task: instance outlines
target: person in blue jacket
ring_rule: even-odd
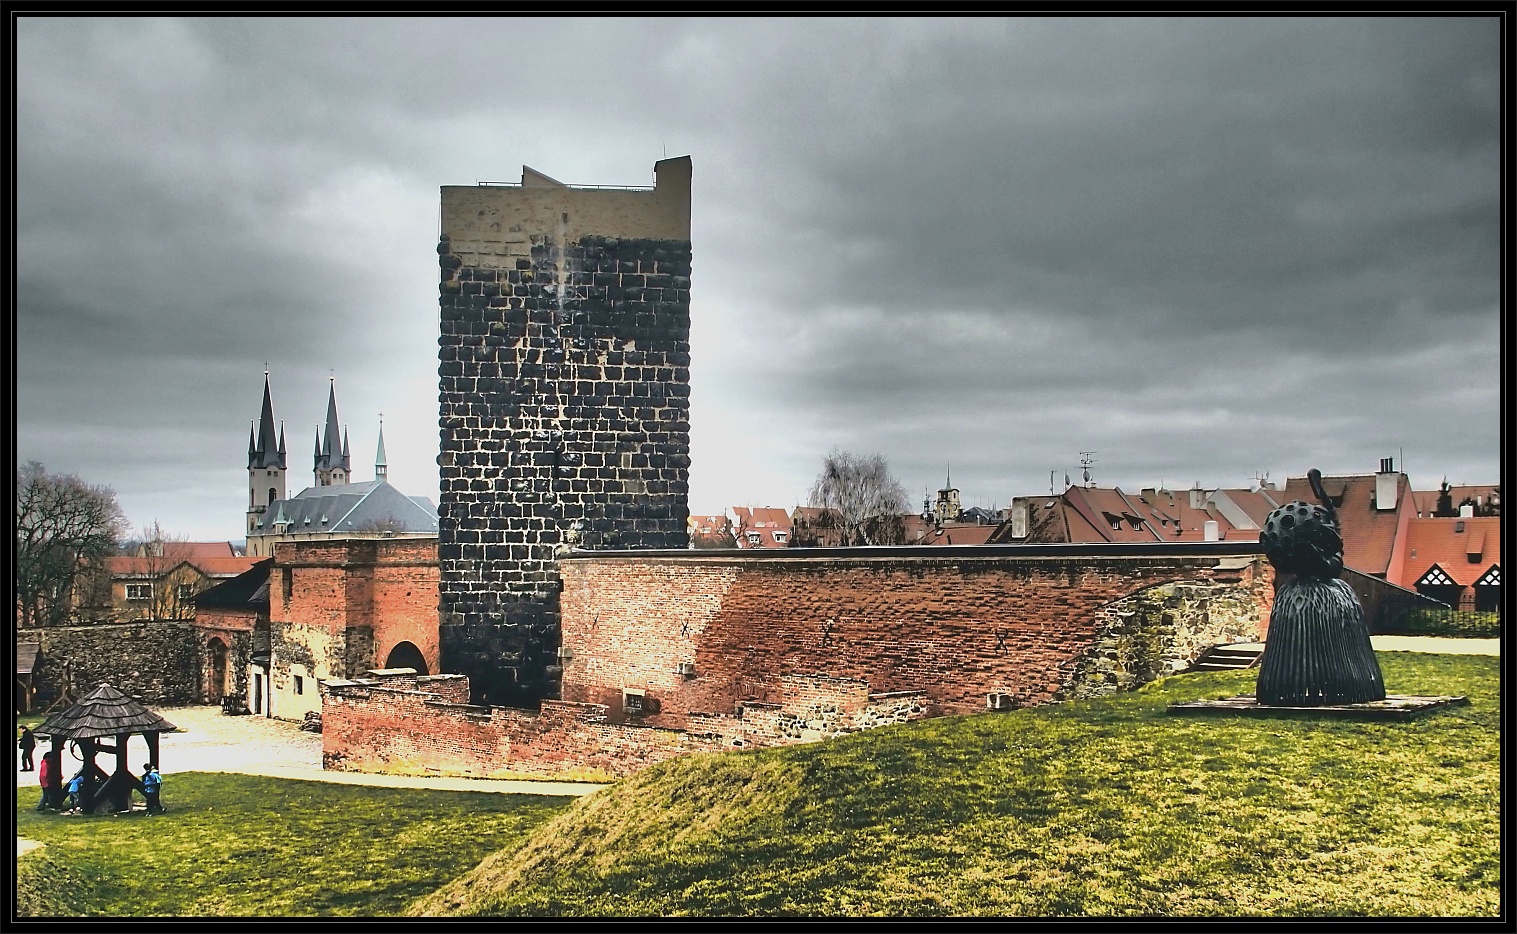
[[[164,810],[160,802],[160,792],[162,781],[161,775],[153,764],[144,764],[144,771],[142,782],[144,793],[147,803],[147,810],[149,814],[162,814]]]
[[[69,781],[66,786],[67,799],[64,806],[66,810],[77,809],[81,803],[81,795],[84,779],[84,770],[82,767]]]

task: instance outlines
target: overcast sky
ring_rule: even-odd
[[[966,505],[997,506],[1079,476],[1082,451],[1099,485],[1243,487],[1257,474],[1367,473],[1392,456],[1419,488],[1500,480],[1500,85],[1499,19],[568,19],[22,19],[15,44],[16,456],[114,488],[134,528],[153,522],[197,540],[243,537],[247,441],[267,366],[288,439],[291,495],[312,482],[310,453],[333,375],[358,480],[369,480],[381,411],[392,484],[437,500],[437,264],[439,186],[519,180],[523,163],[571,184],[646,185],[664,155],[692,157],[692,513],[739,505],[796,506],[831,448],[885,455],[916,505],[951,472]]]

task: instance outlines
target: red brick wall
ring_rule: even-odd
[[[437,539],[433,538],[411,539],[343,539],[277,543],[270,585],[270,615],[272,620],[319,626],[334,630],[369,627],[373,629],[374,653],[373,666],[384,666],[392,650],[405,641],[415,645],[426,661],[429,674],[439,670]]]
[[[544,701],[540,711],[466,705],[467,679],[391,676],[324,687],[324,760],[328,768],[391,771],[437,771],[468,775],[533,774],[566,777],[625,774],[685,752],[799,742],[923,716],[984,711],[986,694],[1011,694],[1019,705],[1132,686],[1139,663],[1151,672],[1181,654],[1242,634],[1263,639],[1273,574],[1247,542],[1163,552],[1128,547],[1049,554],[1023,548],[932,549],[936,554],[705,555],[695,552],[577,556],[561,561],[563,644],[572,655],[565,662],[563,701]],[[622,711],[623,688],[642,688],[655,712],[639,715]],[[676,671],[681,661],[695,664],[693,676]]]
[[[1011,694],[1020,706],[1056,700],[1101,632],[1100,608],[1146,588],[1178,580],[1208,582],[1230,577],[1251,594],[1260,614],[1255,626],[1261,638],[1267,620],[1270,571],[1262,560],[1246,570],[1216,570],[1222,553],[1040,556],[955,549],[946,557],[834,557],[823,554],[765,560],[732,556],[578,556],[562,561],[562,644],[573,653],[563,672],[563,699],[607,705],[611,720],[619,721],[622,688],[643,687],[660,708],[660,722],[679,723],[691,712],[729,712],[742,698],[779,701],[781,675],[815,674],[866,681],[869,692],[922,691],[930,697],[935,715],[984,711],[987,693]],[[675,673],[680,660],[696,664],[693,679]],[[1238,543],[1237,556],[1254,557],[1255,543]]]
[[[516,775],[590,779],[624,776],[682,754],[790,744],[918,718],[926,711],[920,695],[865,696],[860,682],[827,683],[826,679],[787,679],[786,692],[800,707],[757,704],[734,715],[695,715],[683,730],[646,723],[608,723],[605,706],[545,700],[538,711],[467,705],[468,681],[465,676],[445,675],[430,678],[372,673],[369,678],[323,684],[323,765],[332,770],[446,774],[484,777]],[[839,712],[831,717],[819,707]]]

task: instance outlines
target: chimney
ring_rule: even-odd
[[[1208,542],[1215,542],[1220,540],[1220,534],[1219,523],[1215,520],[1206,520],[1203,525],[1204,533],[1204,540]]]
[[[1464,504],[1459,507],[1459,516],[1462,518],[1472,518],[1474,514],[1473,505],[1469,504]]]
[[[1206,500],[1206,493],[1202,488],[1200,483],[1197,480],[1189,491],[1189,499],[1190,507],[1194,509],[1202,509]]]
[[[1377,511],[1389,511],[1395,509],[1397,502],[1397,495],[1399,475],[1395,472],[1393,458],[1381,458],[1380,469],[1376,476],[1374,503]]]
[[[1028,529],[1028,519],[1029,503],[1025,501],[1013,504],[1012,511],[1012,520],[1011,537],[1018,539],[1027,538]]]

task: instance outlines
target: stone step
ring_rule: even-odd
[[[1190,670],[1197,671],[1241,670],[1254,667],[1258,662],[1263,650],[1253,648],[1240,648],[1228,646],[1212,647],[1201,655]]]

